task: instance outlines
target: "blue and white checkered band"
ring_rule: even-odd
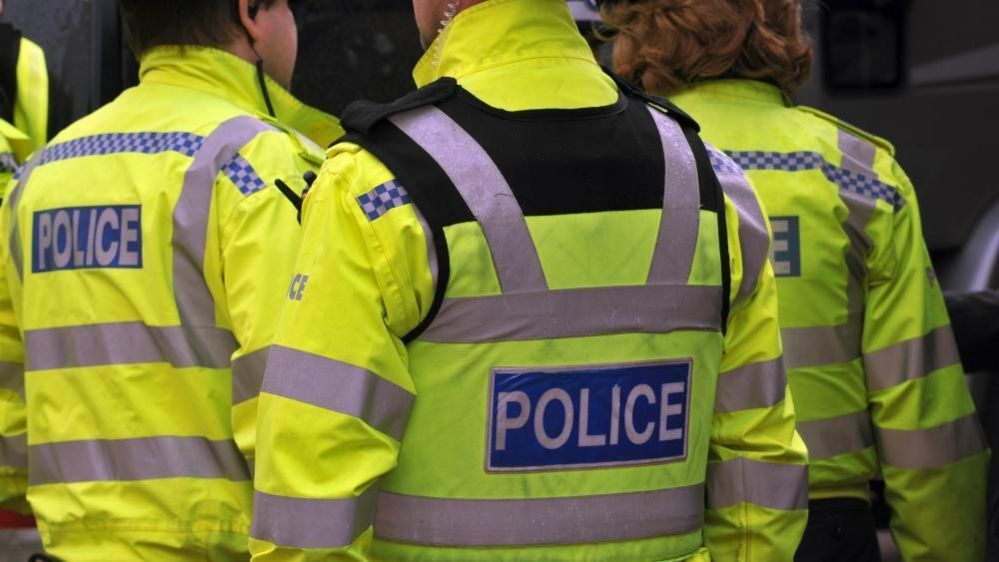
[[[488,407],[487,445],[485,465],[488,472],[525,472],[664,463],[685,460],[689,435],[692,364],[690,360],[651,363],[580,367],[497,368],[492,371]]]
[[[45,149],[38,165],[43,165],[57,161],[89,156],[128,153],[156,154],[170,151],[174,151],[191,157],[200,149],[204,142],[204,138],[193,133],[181,132],[157,133],[149,132],[139,133],[111,133],[84,137],[57,144]]]
[[[774,243],[772,249],[771,260],[776,277],[801,277],[801,243],[799,216],[787,216],[777,217],[770,217],[773,233]]]
[[[17,170],[18,166],[18,163],[15,156],[9,152],[0,153],[0,172],[11,172]]]
[[[375,188],[357,199],[362,210],[368,218],[372,222],[382,217],[391,210],[411,203],[412,199],[403,186],[396,179]]]
[[[834,183],[842,190],[874,200],[884,201],[897,210],[905,206],[905,201],[895,188],[874,178],[835,166],[825,160],[821,154],[810,152],[797,152],[787,153],[756,151],[736,152],[726,151],[734,162],[747,171],[775,170],[791,172],[817,170],[821,170],[828,180]]]
[[[266,186],[250,163],[244,158],[237,153],[228,163],[223,166],[221,171],[230,179],[244,196],[250,195],[265,188]]]
[[[718,174],[731,174],[744,175],[744,171],[733,160],[723,153],[709,146],[708,151],[709,156],[713,170]]]

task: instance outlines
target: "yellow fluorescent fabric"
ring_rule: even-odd
[[[48,552],[65,560],[245,560],[252,502],[250,472],[254,458],[256,399],[300,236],[294,209],[273,185],[280,178],[301,192],[304,172],[318,169],[325,157],[318,145],[341,134],[337,121],[303,105],[268,78],[276,118],[267,114],[253,65],[223,51],[195,47],[154,49],[142,59],[140,84],[101,110],[69,127],[27,163],[0,210],[0,256],[4,265],[0,303],[0,501],[17,502],[26,492]]]
[[[980,433],[940,292],[923,239],[916,193],[887,143],[813,109],[791,107],[777,88],[760,82],[728,80],[702,83],[671,98],[701,123],[705,138],[741,164],[754,181],[773,225],[775,245],[772,255],[780,298],[780,320],[791,389],[797,409],[798,428],[810,451],[810,494],[811,498],[866,497],[868,481],[883,473],[893,514],[891,527],[905,560],[978,561],[985,556],[985,484],[989,453]]]
[[[14,125],[30,138],[30,150],[18,154],[20,160],[25,160],[31,152],[44,146],[48,139],[49,87],[49,80],[44,52],[39,46],[26,38],[22,38],[16,72],[17,90],[14,108]]]
[[[774,278],[764,259],[768,236],[764,222],[749,242],[765,251],[753,267],[743,266],[750,249],[741,247],[739,203],[725,199],[733,286],[740,287],[744,271],[754,271],[748,295],[734,294],[728,333],[685,331],[470,344],[402,341],[428,314],[436,290],[427,237],[413,205],[398,206],[372,221],[360,207],[358,198],[396,178],[376,157],[352,144],[336,145],[305,205],[302,247],[276,339],[285,368],[277,369],[274,354],[260,401],[253,552],[255,561],[424,560],[475,562],[531,560],[790,561],[805,526],[805,449],[794,430],[793,405],[785,397]],[[599,469],[500,474],[488,473],[483,465],[488,367],[510,365],[586,365],[657,360],[694,357],[690,447],[687,462]],[[600,71],[561,0],[490,0],[460,13],[419,63],[415,75],[420,87],[449,75],[485,104],[510,111],[550,108],[575,109],[610,105],[619,98],[614,82]],[[606,494],[671,492],[689,486],[707,517],[690,531],[629,541],[491,547],[428,545],[388,540],[370,513],[379,501],[379,518],[390,512],[383,502],[451,498],[483,502],[486,510],[505,501],[595,498]],[[638,211],[561,217],[527,217],[527,225],[551,287],[610,287],[645,283],[660,214]],[[481,225],[467,221],[443,229],[451,259],[447,298],[495,296],[502,291]],[[715,286],[721,282],[714,215],[704,211],[689,284]],[[780,382],[772,401],[758,406],[741,402],[730,390],[765,366]],[[759,485],[759,474],[784,474],[781,489],[800,496],[790,508],[767,508],[777,486]],[[335,406],[365,395],[363,414],[349,414]],[[632,260],[621,264],[620,246],[633,248]],[[724,384],[729,400],[719,409],[715,398]],[[275,530],[299,542],[273,540]],[[595,231],[609,239],[587,244]],[[601,259],[617,267],[595,267]]]

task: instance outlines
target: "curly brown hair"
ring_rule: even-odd
[[[743,78],[771,82],[790,94],[808,79],[813,60],[813,47],[803,27],[800,0],[644,0],[617,4],[605,10],[604,17],[617,31],[614,60],[617,72],[640,83],[649,91],[667,93],[698,81],[720,78]]]

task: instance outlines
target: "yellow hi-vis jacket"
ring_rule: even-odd
[[[726,80],[702,83],[671,98],[702,123],[704,137],[726,152],[752,177],[772,223],[775,243],[772,258],[777,278],[785,362],[798,415],[798,429],[810,449],[810,498],[868,497],[868,482],[882,472],[892,513],[892,531],[906,561],[976,562],[984,559],[986,474],[989,457],[952,335],[942,296],[924,243],[915,189],[895,160],[892,145],[813,109],[791,106],[776,87],[756,81]]]
[[[19,166],[23,156],[31,153],[31,141],[26,135],[7,121],[0,119],[0,197],[3,196],[15,172]]]
[[[306,204],[302,247],[261,395],[252,552],[256,561],[406,560],[465,561],[790,561],[805,527],[806,450],[795,433],[781,357],[767,225],[754,194],[740,173],[723,173],[733,304],[724,338],[716,325],[692,329],[691,318],[715,318],[722,303],[717,215],[689,202],[689,182],[697,179],[681,136],[662,144],[653,125],[650,140],[668,154],[665,206],[661,190],[655,208],[554,216],[523,214],[481,144],[430,106],[392,121],[434,155],[425,171],[448,175],[476,219],[425,232],[433,208],[416,206],[400,177],[358,144],[337,144]],[[490,0],[463,11],[450,23],[416,70],[416,81],[428,91],[454,78],[463,90],[448,102],[489,105],[475,111],[532,113],[528,109],[596,110],[621,101],[620,92],[596,64],[562,0]],[[613,445],[650,443],[686,444],[686,457],[651,463],[604,462]],[[618,372],[663,366],[681,379],[662,385],[636,385]],[[434,302],[442,303],[435,319],[416,340],[404,341],[429,315]],[[444,299],[436,299],[436,276],[449,271]],[[663,114],[657,123],[678,135],[675,123]],[[589,446],[596,456],[580,462]]]
[[[277,118],[269,117],[254,66],[224,51],[190,46],[157,48],[142,58],[140,84],[105,107],[68,128],[24,166],[0,213],[0,257],[4,266],[0,304],[0,501],[26,493],[49,554],[71,561],[164,560],[245,560],[251,514],[256,398],[300,232],[295,210],[273,184],[280,177],[301,192],[303,172],[318,169],[325,157],[316,143],[332,142],[341,132],[335,119],[302,104],[272,81],[266,83]],[[303,122],[313,141],[291,128]]]
[[[16,70],[17,90],[14,102],[14,125],[26,134],[30,140],[30,152],[43,147],[48,140],[49,110],[49,80],[44,52],[39,46],[26,38],[21,38]],[[22,162],[30,154],[18,154]]]

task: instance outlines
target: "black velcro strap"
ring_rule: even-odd
[[[730,309],[731,281],[730,262],[724,196],[721,185],[711,163],[708,151],[703,141],[695,131],[683,126],[683,131],[693,153],[697,166],[698,178],[702,208],[716,212],[717,218],[721,272],[722,280],[722,321],[721,325],[723,334],[727,332],[727,325]]]
[[[360,101],[350,104],[341,115],[341,124],[348,131],[356,132],[366,135],[370,133],[375,124],[392,116],[403,112],[437,103],[450,98],[458,92],[458,85],[454,78],[446,77],[432,83],[389,104],[383,104],[367,101]]]
[[[474,216],[451,180],[435,160],[403,132],[388,121],[381,121],[372,125],[371,134],[349,133],[338,142],[354,143],[371,153],[395,174],[395,178],[406,190],[430,229],[436,251],[438,272],[434,300],[425,318],[413,331],[403,337],[404,344],[413,341],[426,330],[436,317],[444,299],[450,274],[450,259],[444,231],[445,227],[455,224],[475,221]]]
[[[17,94],[17,66],[20,53],[21,33],[9,23],[1,23],[0,28],[0,118],[12,123]]]

